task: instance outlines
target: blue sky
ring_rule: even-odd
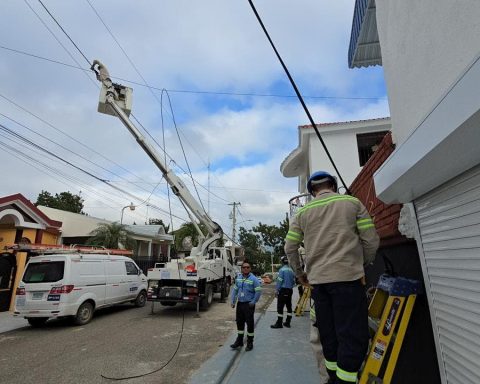
[[[169,89],[176,125],[164,93],[162,129],[160,90],[126,83],[134,89],[133,113],[161,146],[165,135],[166,152],[175,160],[168,163],[188,184],[187,167],[178,138],[179,134],[193,175],[200,185],[199,194],[214,220],[220,222],[227,233],[231,233],[230,202],[240,201],[240,220],[254,220],[247,225],[259,222],[276,223],[283,219],[289,198],[297,193],[297,180],[283,178],[279,170],[281,162],[298,144],[297,126],[309,123],[297,98],[259,96],[264,95],[295,95],[288,80],[246,1],[205,0],[198,2],[185,0],[143,1],[78,1],[44,0],[43,2],[90,62],[98,58],[107,65],[112,76],[143,84],[145,79],[151,87]],[[0,17],[0,114],[0,124],[103,179],[107,179],[127,193],[120,192],[75,169],[21,144],[4,131],[0,132],[0,164],[10,177],[0,185],[0,196],[19,193],[34,201],[42,189],[57,193],[67,190],[85,197],[85,209],[90,215],[119,221],[121,208],[132,201],[140,207],[125,214],[125,221],[141,223],[150,217],[158,217],[169,223],[167,188],[159,172],[117,119],[97,113],[98,88],[85,59],[58,27],[38,1],[3,1]],[[255,4],[271,36],[303,95],[317,97],[304,99],[317,123],[383,117],[389,115],[382,67],[348,70],[347,55],[354,1],[282,0],[256,0]],[[177,201],[172,201],[175,227],[187,216]],[[13,49],[69,65],[62,65],[8,50]],[[112,32],[114,39],[97,14]]]

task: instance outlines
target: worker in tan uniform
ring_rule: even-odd
[[[358,372],[367,352],[369,339],[367,299],[362,280],[364,276],[364,265],[372,263],[379,245],[379,238],[372,220],[363,204],[353,196],[337,194],[337,179],[326,172],[320,171],[312,174],[307,183],[307,189],[315,198],[298,211],[291,221],[286,239],[285,250],[291,266],[300,282],[305,285],[309,284],[313,287],[312,296],[314,301],[318,327],[330,384],[356,383]],[[301,270],[298,248],[304,242],[306,271]]]

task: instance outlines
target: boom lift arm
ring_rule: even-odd
[[[168,183],[171,187],[172,191],[180,200],[184,206],[192,221],[200,235],[199,244],[197,248],[192,249],[192,253],[196,256],[205,255],[207,247],[215,241],[222,238],[223,232],[220,226],[210,218],[198,202],[197,202],[181,179],[169,168],[155,148],[146,141],[144,136],[132,122],[129,118],[131,98],[132,89],[112,82],[107,68],[98,60],[94,60],[91,68],[96,74],[98,80],[102,83],[102,87],[98,111],[104,113],[117,116],[127,128],[139,144],[160,170]],[[192,213],[206,227],[208,234],[206,238],[192,218]]]

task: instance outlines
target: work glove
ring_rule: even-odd
[[[255,307],[255,303],[251,302],[249,302],[249,307],[251,308]]]

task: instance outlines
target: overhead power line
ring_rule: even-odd
[[[112,79],[118,80],[143,87],[148,87],[154,90],[160,91],[164,89],[171,93],[204,94],[202,95],[235,96],[258,97],[275,98],[297,98],[297,95],[287,94],[259,93],[251,92],[234,92],[220,91],[200,90],[176,89],[164,88],[152,85],[148,85],[128,79],[111,75]],[[90,73],[90,68],[84,68],[66,63],[53,59],[20,50],[15,49],[0,45],[0,48],[11,52],[30,57],[56,64],[79,70]],[[330,96],[308,95],[302,95],[302,97],[306,99],[357,100],[388,100],[384,97],[376,97],[378,96],[368,97],[342,96]]]

